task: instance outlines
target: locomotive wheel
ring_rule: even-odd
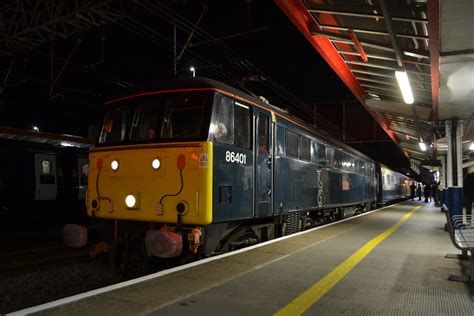
[[[218,253],[225,253],[231,251],[231,244],[241,238],[250,237],[258,239],[258,238],[253,232],[250,228],[245,226],[246,227],[241,227],[234,230],[226,239],[221,242],[220,247],[215,251]]]

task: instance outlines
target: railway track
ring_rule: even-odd
[[[26,250],[14,251],[0,253],[0,279],[8,278],[42,270],[70,265],[90,260],[89,252],[89,248],[74,249],[63,246],[51,246],[47,247]]]

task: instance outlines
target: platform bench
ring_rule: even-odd
[[[474,226],[472,220],[472,215],[451,215],[450,211],[445,207],[444,208],[447,220],[447,226],[450,237],[453,244],[456,248],[462,251],[463,255],[459,256],[459,258],[467,258],[467,252],[470,252],[470,263],[471,267],[469,276],[459,275],[450,275],[448,279],[452,281],[467,282],[474,282],[474,258],[473,254],[474,248]]]

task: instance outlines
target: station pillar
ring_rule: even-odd
[[[457,118],[452,118],[450,121],[446,122],[446,135],[448,142],[447,163],[447,187],[457,186],[462,187],[462,144],[462,121]]]
[[[462,121],[457,118],[452,118],[450,121],[446,122],[446,135],[448,142],[448,148],[446,166],[447,172],[446,177],[449,197],[448,198],[450,211],[454,214],[462,214],[463,210],[462,205],[462,187],[463,183],[462,164]]]
[[[439,182],[440,182],[439,189],[444,189],[448,188],[447,181],[447,171],[446,167],[447,159],[446,155],[440,155],[438,156],[441,162],[441,166]]]

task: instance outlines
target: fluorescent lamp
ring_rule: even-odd
[[[420,142],[419,145],[419,146],[422,151],[426,151],[427,149],[427,147],[425,143],[424,142]]]
[[[405,103],[409,104],[413,104],[414,100],[413,94],[410,85],[407,75],[405,71],[395,71],[395,75],[399,85]]]
[[[474,151],[474,142],[472,142],[469,147],[469,150]]]
[[[369,91],[368,96],[372,97],[372,98],[377,100],[381,100],[380,96],[374,93],[370,92]]]

